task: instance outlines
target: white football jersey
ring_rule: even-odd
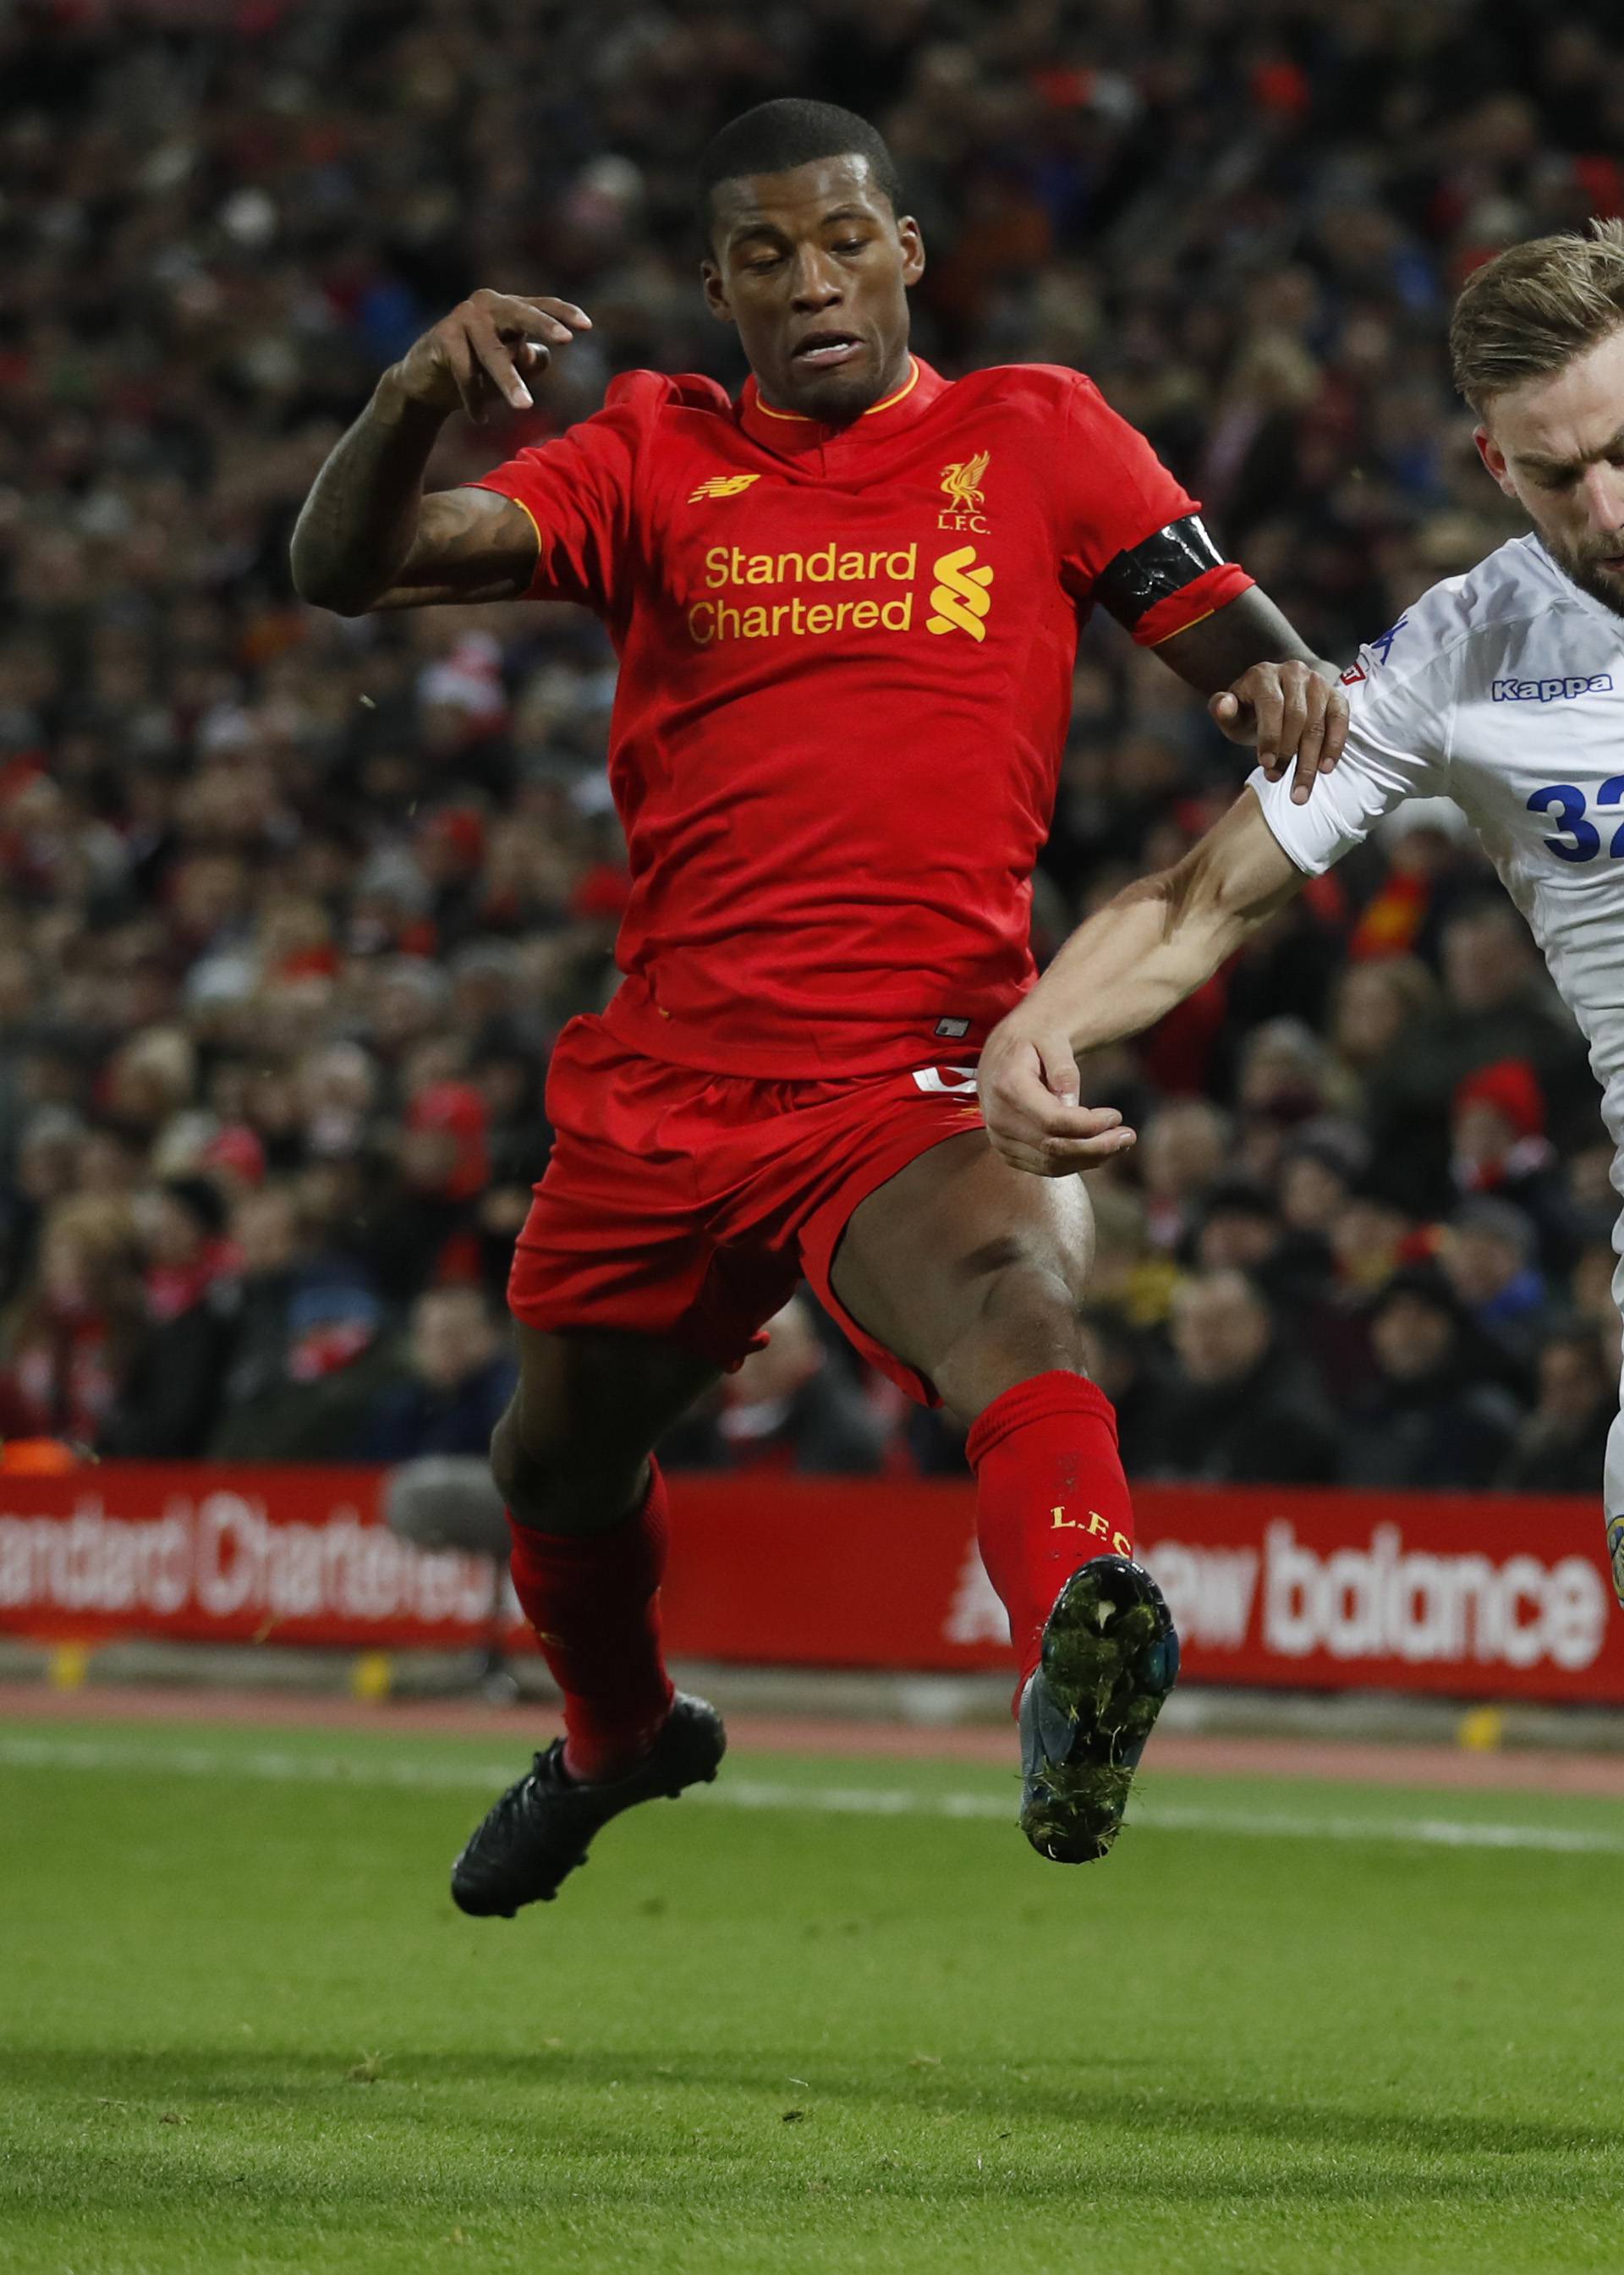
[[[1318,779],[1305,805],[1291,803],[1289,777],[1272,785],[1259,769],[1250,778],[1272,832],[1297,868],[1317,876],[1363,839],[1407,797],[1449,797],[1466,814],[1542,949],[1555,983],[1585,1034],[1615,1150],[1614,1184],[1624,1190],[1624,620],[1575,587],[1530,534],[1503,545],[1467,574],[1434,586],[1386,632],[1363,647],[1346,679],[1352,717],[1347,746],[1335,772]],[[1616,1424],[1608,1463],[1608,1508],[1624,1510],[1624,1433]],[[1613,1243],[1624,1257],[1624,1219]],[[1624,1295],[1624,1265],[1614,1292]]]

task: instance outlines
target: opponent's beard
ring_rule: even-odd
[[[1624,619],[1624,572],[1605,570],[1601,565],[1603,559],[1624,557],[1624,530],[1598,548],[1587,547],[1582,551],[1566,546],[1541,531],[1541,541],[1564,574],[1585,593],[1597,600],[1614,614]]]

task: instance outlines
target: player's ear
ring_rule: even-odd
[[[900,217],[897,223],[897,231],[903,254],[903,277],[906,288],[917,284],[925,272],[925,256],[921,231],[917,221],[911,215]]]
[[[706,259],[701,262],[701,279],[706,304],[713,315],[724,323],[732,324],[735,320],[721,270],[712,260]]]
[[[1515,497],[1515,492],[1505,456],[1486,426],[1480,424],[1474,431],[1474,440],[1483,464],[1491,476],[1507,496]]]

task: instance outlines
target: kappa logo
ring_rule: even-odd
[[[990,462],[990,452],[984,450],[963,461],[948,464],[942,470],[940,485],[953,509],[939,513],[938,526],[949,530],[966,530],[986,534],[988,525],[980,510],[985,503],[984,484]]]
[[[964,632],[978,644],[986,639],[985,621],[990,608],[989,587],[995,574],[990,563],[971,567],[977,558],[975,547],[966,546],[939,557],[933,565],[933,574],[937,580],[931,593],[932,614],[926,620],[926,630],[940,635],[956,629]]]
[[[1610,673],[1590,675],[1555,676],[1536,679],[1497,678],[1492,684],[1492,699],[1496,702],[1571,700],[1588,693],[1613,692],[1613,681]]]
[[[687,503],[693,503],[703,500],[731,497],[740,494],[762,477],[755,473],[714,476],[698,485],[688,495]]]

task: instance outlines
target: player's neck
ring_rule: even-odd
[[[850,427],[876,411],[884,411],[910,393],[918,382],[920,367],[909,349],[903,347],[899,362],[892,368],[886,383],[878,389],[872,399],[834,412],[826,409],[791,408],[779,403],[755,380],[757,400],[773,417],[798,419],[839,431]]]

